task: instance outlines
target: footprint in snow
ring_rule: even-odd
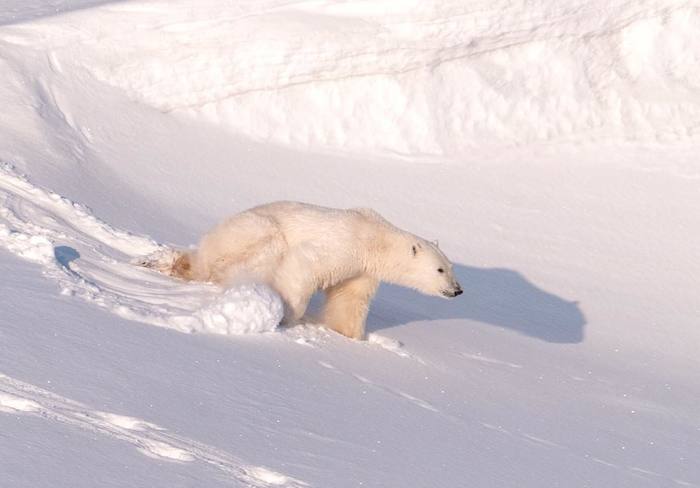
[[[0,374],[0,413],[34,415],[47,420],[57,422],[130,443],[142,454],[155,459],[185,463],[198,462],[205,463],[247,486],[262,488],[273,486],[288,488],[301,488],[309,485],[301,481],[261,466],[251,466],[230,453],[182,436],[170,433],[162,427],[138,418],[91,409],[84,404],[61,396],[25,382]]]

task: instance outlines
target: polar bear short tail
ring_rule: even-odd
[[[167,275],[186,280],[193,280],[192,265],[192,253],[187,251],[178,250],[169,248],[162,248],[155,252],[145,256],[134,259],[132,263],[138,266],[153,269]]]

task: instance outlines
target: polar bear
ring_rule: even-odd
[[[455,297],[463,292],[453,273],[451,263],[435,244],[396,227],[373,210],[363,208],[337,209],[296,202],[275,202],[250,209],[228,218],[205,235],[195,250],[179,254],[167,271],[171,275],[190,280],[207,281],[227,285],[242,281],[265,282],[279,293],[285,304],[284,324],[294,324],[301,320],[314,293],[321,290],[326,294],[321,318],[324,325],[350,338],[361,339],[365,337],[365,324],[370,302],[381,281],[413,288],[428,295]]]

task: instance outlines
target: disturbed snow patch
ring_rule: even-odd
[[[266,488],[272,486],[279,486],[289,488],[300,488],[308,486],[305,482],[261,466],[250,465],[233,454],[169,431],[165,428],[142,419],[94,409],[87,405],[36,386],[0,373],[0,413],[33,415],[50,422],[56,422],[85,430],[91,433],[131,444],[144,455],[155,459],[172,462],[185,463],[196,461],[207,464],[219,470],[222,475],[252,488]]]
[[[280,322],[284,313],[282,300],[277,293],[267,286],[262,284],[243,284],[229,289],[207,306],[195,312],[192,316],[200,321],[203,332],[222,334],[235,334],[267,332],[273,331]]]
[[[164,256],[173,255],[174,251],[147,238],[115,229],[93,216],[87,208],[51,192],[35,186],[14,172],[9,165],[0,166],[0,246],[22,258],[40,264],[45,275],[59,283],[62,295],[77,296],[125,318],[186,332],[200,332],[225,335],[273,331],[283,317],[283,305],[279,295],[263,284],[241,284],[225,291],[210,284],[185,282],[176,280],[138,265],[138,256],[158,254]]]

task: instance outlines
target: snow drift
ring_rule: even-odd
[[[218,16],[218,2],[199,2],[196,10],[165,9],[156,1],[143,6],[117,3],[100,10],[100,22],[82,21],[96,14],[90,11],[72,18],[82,28],[77,32],[66,30],[64,24],[27,26],[23,29],[52,29],[45,42],[57,55],[80,44],[78,64],[98,80],[127,91],[132,98],[167,112],[187,113],[257,139],[302,147],[370,153],[461,158],[476,146],[517,145],[528,143],[622,141],[691,143],[700,139],[700,44],[695,41],[700,27],[700,12],[692,3],[663,0],[598,2],[579,3],[537,1],[523,6],[499,0],[477,9],[458,2],[245,2]],[[130,32],[128,43],[122,39],[125,29]]]
[[[283,316],[282,300],[274,291],[262,284],[242,284],[223,291],[212,285],[178,282],[132,263],[144,255],[167,252],[167,247],[160,246],[148,238],[115,229],[93,216],[88,209],[57,194],[37,187],[14,172],[10,165],[0,166],[0,246],[22,258],[41,264],[45,275],[59,283],[62,294],[76,296],[109,310],[122,317],[187,332],[203,332],[219,334],[234,334],[271,331],[276,328]]]

